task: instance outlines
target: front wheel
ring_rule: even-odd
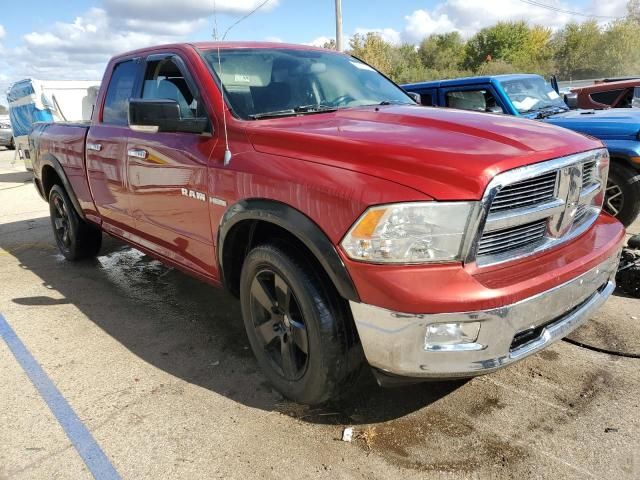
[[[100,250],[102,238],[100,230],[81,219],[75,210],[65,190],[59,185],[54,185],[49,194],[50,217],[57,246],[67,260],[74,261],[95,256]]]
[[[273,245],[263,245],[255,248],[248,254],[242,269],[240,290],[243,318],[252,349],[262,370],[278,391],[291,400],[310,405],[319,404],[343,394],[349,384],[360,374],[364,360],[355,329],[347,304],[337,293],[332,285],[302,256],[295,256],[288,253],[296,249]]]
[[[640,213],[640,173],[626,165],[618,162],[612,162],[610,169],[609,176],[604,204],[604,210],[618,219],[627,227],[633,223]]]

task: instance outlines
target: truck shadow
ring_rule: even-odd
[[[342,401],[316,408],[307,408],[287,401],[274,391],[259,370],[249,346],[245,333],[238,301],[227,293],[167,267],[136,250],[106,236],[98,259],[70,264],[57,252],[50,230],[49,218],[43,218],[0,225],[0,247],[18,260],[20,266],[38,276],[45,287],[59,292],[65,299],[59,300],[40,295],[13,299],[14,305],[34,309],[34,315],[43,315],[46,307],[68,303],[73,304],[91,321],[138,357],[175,377],[204,388],[243,404],[268,411],[278,411],[307,422],[333,424],[360,424],[380,422],[402,417],[435,402],[463,385],[465,381],[426,383],[392,389],[382,389],[376,385],[371,375],[362,380],[355,394]]]

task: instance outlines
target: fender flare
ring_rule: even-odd
[[[84,220],[86,220],[86,218],[74,191],[62,166],[56,157],[50,154],[44,154],[39,160],[39,179],[42,184],[43,196],[45,187],[43,183],[42,172],[45,166],[49,166],[52,167],[60,179],[65,190],[70,199],[73,206],[77,214]],[[44,199],[48,202],[48,198]]]
[[[222,218],[218,232],[218,258],[221,274],[224,282],[224,269],[225,259],[224,244],[227,236],[234,226],[243,221],[251,220],[272,223],[284,229],[294,236],[308,248],[318,261],[335,286],[341,296],[346,299],[358,302],[359,298],[356,289],[344,263],[333,244],[317,224],[303,213],[288,205],[280,202],[266,199],[244,199],[229,207]]]

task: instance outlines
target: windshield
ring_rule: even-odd
[[[632,101],[632,107],[635,108],[640,108],[640,87],[635,87],[634,91],[634,95]]]
[[[204,58],[222,81],[227,99],[234,113],[244,119],[253,119],[330,111],[343,108],[369,105],[400,104],[416,104],[413,100],[401,89],[372,68],[352,57],[328,51],[285,49],[221,49],[219,66],[217,50],[204,51]]]
[[[552,107],[566,109],[568,108],[557,92],[542,77],[530,77],[513,80],[501,81],[500,83],[516,109],[521,113],[526,113]]]

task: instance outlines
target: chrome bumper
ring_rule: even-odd
[[[487,373],[508,365],[539,351],[554,342],[564,337],[587,320],[594,311],[599,308],[615,289],[615,276],[619,260],[618,253],[597,267],[566,283],[547,291],[513,304],[492,310],[460,313],[430,314],[404,314],[361,303],[350,302],[353,315],[366,357],[370,365],[388,373],[401,376],[433,378],[445,378],[468,377]],[[436,323],[454,323],[459,322],[482,322],[476,342],[444,350],[428,350],[425,345],[426,326]],[[530,331],[526,343],[514,343],[515,335]]]

